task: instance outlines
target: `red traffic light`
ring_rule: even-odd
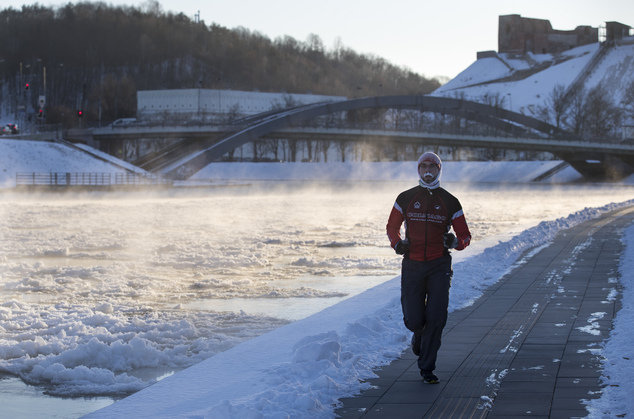
[[[26,82],[28,83],[25,83],[25,90],[29,90],[30,86],[30,83]]]
[[[77,116],[81,118],[83,116],[83,112],[82,110],[78,110],[77,112]]]
[[[38,114],[38,118],[42,118],[43,116],[43,109],[39,109]]]

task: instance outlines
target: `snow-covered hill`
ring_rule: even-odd
[[[623,95],[627,87],[634,82],[634,37],[628,37],[618,44],[605,48],[598,43],[578,47],[560,54],[528,54],[524,56],[517,56],[509,54],[489,54],[484,58],[477,60],[455,78],[435,91],[433,96],[460,97],[482,103],[492,103],[496,97],[503,107],[518,112],[530,115],[541,106],[545,106],[549,97],[555,86],[559,85],[567,90],[580,76],[582,88],[587,92],[600,85],[606,89],[615,106],[622,107]]]

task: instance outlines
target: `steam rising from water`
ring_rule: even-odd
[[[139,390],[163,374],[186,367],[238,343],[331,304],[399,273],[400,260],[388,246],[384,226],[397,193],[412,185],[400,183],[376,184],[365,183],[349,188],[301,188],[260,190],[253,187],[203,191],[193,194],[118,195],[6,196],[0,204],[0,359],[0,369],[59,395],[124,395]],[[506,238],[545,219],[553,219],[586,207],[631,199],[631,188],[528,187],[522,191],[450,184],[447,188],[461,199],[474,239],[474,246],[456,257],[477,253],[487,241]]]

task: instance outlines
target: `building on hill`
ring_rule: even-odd
[[[617,22],[612,21],[610,22],[606,22],[606,41],[610,42],[619,40],[629,36],[631,31],[631,26],[627,25]]]
[[[162,118],[196,119],[201,120],[220,121],[253,115],[277,109],[284,109],[312,103],[345,100],[345,97],[304,94],[271,93],[227,90],[200,89],[179,89],[175,90],[161,90],[137,91],[137,119],[142,120],[150,120]]]
[[[526,18],[516,14],[499,16],[498,41],[498,52],[505,53],[525,54],[529,52],[536,54],[557,53],[579,46],[598,42],[598,29],[590,26],[579,26],[572,30],[565,31],[553,29],[550,21],[544,19]]]

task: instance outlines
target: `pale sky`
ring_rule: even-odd
[[[634,0],[526,0],[521,2],[505,0],[379,0],[209,0],[205,1],[183,0],[161,0],[162,11],[181,12],[192,18],[199,10],[201,19],[208,25],[213,23],[230,28],[241,26],[260,33],[272,39],[287,35],[304,42],[310,33],[319,35],[327,49],[332,49],[338,38],[344,46],[361,53],[379,56],[398,66],[403,66],[425,76],[445,76],[453,78],[475,60],[477,51],[497,50],[498,15],[519,14],[523,16],[550,20],[554,29],[571,30],[580,25],[601,26],[607,21],[617,21],[634,27]],[[19,0],[1,0],[0,8],[12,7],[17,8],[34,2]],[[47,6],[68,4],[68,1],[40,0],[39,4]],[[143,3],[119,0],[111,0],[104,3],[119,5],[138,5]]]

